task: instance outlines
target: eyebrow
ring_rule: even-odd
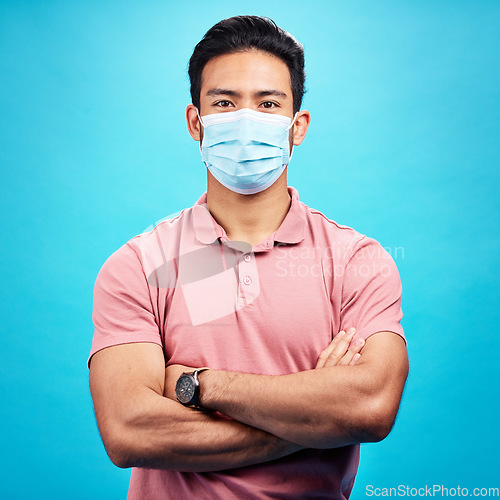
[[[233,90],[220,88],[214,88],[207,91],[206,96],[224,96],[239,97],[237,98],[243,97],[241,93]],[[253,95],[255,97],[261,97],[272,96],[284,98],[288,97],[286,93],[275,89],[270,89],[268,90],[263,90],[254,92]]]

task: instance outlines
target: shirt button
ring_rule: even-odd
[[[243,281],[244,283],[244,284],[248,285],[252,283],[252,281],[250,277],[246,276]]]
[[[246,255],[245,254],[244,259],[246,262],[250,262],[251,258],[250,255]]]

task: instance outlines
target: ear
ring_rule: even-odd
[[[311,117],[309,112],[307,110],[303,110],[298,112],[294,125],[293,130],[293,145],[297,146],[301,144],[305,137],[309,126]]]
[[[188,130],[192,138],[196,141],[200,141],[201,137],[201,125],[198,117],[197,108],[193,104],[189,104],[186,109],[186,118],[187,122]]]

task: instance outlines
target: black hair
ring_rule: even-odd
[[[235,16],[221,21],[208,30],[204,37],[196,46],[190,59],[188,72],[191,84],[190,91],[193,104],[199,109],[200,105],[201,79],[203,68],[213,58],[221,55],[254,49],[260,50],[276,56],[286,63],[290,73],[294,113],[300,110],[304,92],[305,73],[304,66],[304,51],[302,45],[290,34],[276,25],[274,21],[268,18],[257,16]]]

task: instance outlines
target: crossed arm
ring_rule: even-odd
[[[113,463],[121,467],[142,467],[199,472],[221,470],[260,463],[285,456],[305,448],[330,448],[349,444],[383,439],[391,429],[397,412],[408,369],[405,345],[402,338],[390,332],[380,332],[367,339],[366,345],[350,344],[352,332],[336,338],[322,353],[315,369],[284,376],[264,376],[212,370],[200,374],[202,389],[201,405],[221,413],[199,411],[184,407],[175,401],[174,386],[180,372],[191,369],[177,364],[165,369],[162,348],[154,344],[126,344],[105,349],[93,355],[90,372],[90,385],[97,420],[104,444]],[[355,354],[362,349],[361,356]]]

